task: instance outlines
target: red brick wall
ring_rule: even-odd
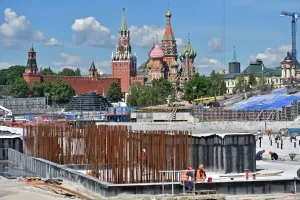
[[[32,85],[36,82],[40,83],[41,81],[41,75],[39,73],[33,74],[28,73],[24,73],[23,76],[24,80],[30,85]]]
[[[76,94],[82,94],[90,91],[94,91],[98,93],[98,94],[102,94],[104,90],[104,94],[107,94],[108,91],[111,83],[114,82],[118,83],[119,86],[120,84],[120,79],[114,78],[98,78],[93,79],[89,77],[82,77],[74,76],[76,77],[68,76],[60,76],[59,78],[63,79],[65,82],[72,86],[72,87],[75,91]],[[56,82],[57,78],[59,77],[55,76],[42,76],[42,81]]]

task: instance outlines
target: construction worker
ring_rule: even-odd
[[[187,189],[188,192],[192,192],[193,187],[192,178],[194,177],[194,173],[190,171],[184,171],[182,174],[182,181],[184,185]],[[192,167],[188,167],[187,170],[193,170]]]
[[[206,178],[206,174],[204,169],[204,165],[202,164],[201,163],[198,167],[198,169],[196,171],[196,181],[204,181]]]
[[[262,151],[258,151],[256,155],[256,160],[262,160],[262,156],[265,152],[265,150],[260,150]]]
[[[276,152],[271,152],[271,150],[269,153],[271,157],[271,160],[278,160],[278,154],[274,153]]]
[[[141,164],[142,168],[145,174],[146,170],[147,162],[147,153],[145,148],[144,150],[143,148],[142,153],[139,157],[139,161]]]

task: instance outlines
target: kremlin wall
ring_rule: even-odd
[[[148,55],[148,60],[137,69],[137,58],[135,52],[133,55],[130,40],[130,32],[127,25],[124,8],[121,25],[118,31],[118,38],[116,46],[116,52],[112,54],[111,62],[112,74],[110,75],[99,75],[93,61],[90,67],[88,76],[55,76],[43,75],[39,73],[36,58],[36,53],[32,46],[28,53],[28,60],[25,71],[23,75],[25,81],[31,85],[35,82],[42,82],[47,81],[52,82],[56,82],[57,78],[63,79],[67,83],[71,85],[77,95],[85,93],[90,91],[94,91],[99,94],[107,94],[111,83],[115,82],[119,84],[123,93],[127,92],[130,85],[133,84],[138,83],[142,85],[151,84],[152,79],[164,78],[168,79],[176,89],[176,93],[178,94],[183,92],[183,85],[193,77],[195,73],[194,60],[197,55],[196,51],[192,47],[190,43],[190,37],[181,55],[178,55],[176,40],[171,27],[171,19],[172,15],[169,9],[166,14],[166,26],[164,35],[161,41],[161,45],[159,45],[158,38],[156,38],[156,43],[153,43],[153,46]],[[178,61],[178,57],[181,62],[181,67]]]

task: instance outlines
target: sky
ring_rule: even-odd
[[[291,50],[291,17],[280,17],[280,11],[298,12],[295,8],[300,8],[300,0],[224,0],[224,8],[221,0],[203,0],[167,1],[155,0],[142,2],[135,0],[126,1],[116,0],[112,1],[94,0],[57,0],[45,1],[31,0],[27,1],[19,0],[0,0],[0,68],[6,68],[12,65],[26,65],[28,50],[33,46],[37,53],[37,61],[39,68],[51,67],[54,71],[58,71],[65,67],[72,68],[80,68],[83,74],[87,74],[90,65],[94,61],[99,72],[111,73],[111,53],[115,52],[117,32],[121,24],[123,7],[125,8],[127,24],[131,32],[132,51],[137,53],[138,66],[147,60],[148,53],[157,34],[161,41],[166,22],[165,15],[168,9],[168,3],[172,16],[171,22],[174,34],[177,40],[178,51],[181,52],[190,32],[191,45],[198,52],[195,61],[195,66],[200,74],[208,74],[212,70],[221,71],[222,67],[228,68],[228,64],[232,59],[233,47],[236,46],[237,58],[244,70],[250,62],[258,58],[263,60],[266,67],[278,67],[286,52]],[[223,17],[223,10],[225,10],[225,17]],[[223,38],[223,29],[225,33]]]

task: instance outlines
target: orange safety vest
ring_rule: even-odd
[[[204,170],[203,169],[201,173],[199,168],[198,170],[197,168],[196,175],[196,180],[199,181],[200,181],[206,178],[206,174]]]
[[[182,181],[185,182],[189,182],[189,177],[185,174],[187,174],[187,172],[183,172],[182,175]]]

